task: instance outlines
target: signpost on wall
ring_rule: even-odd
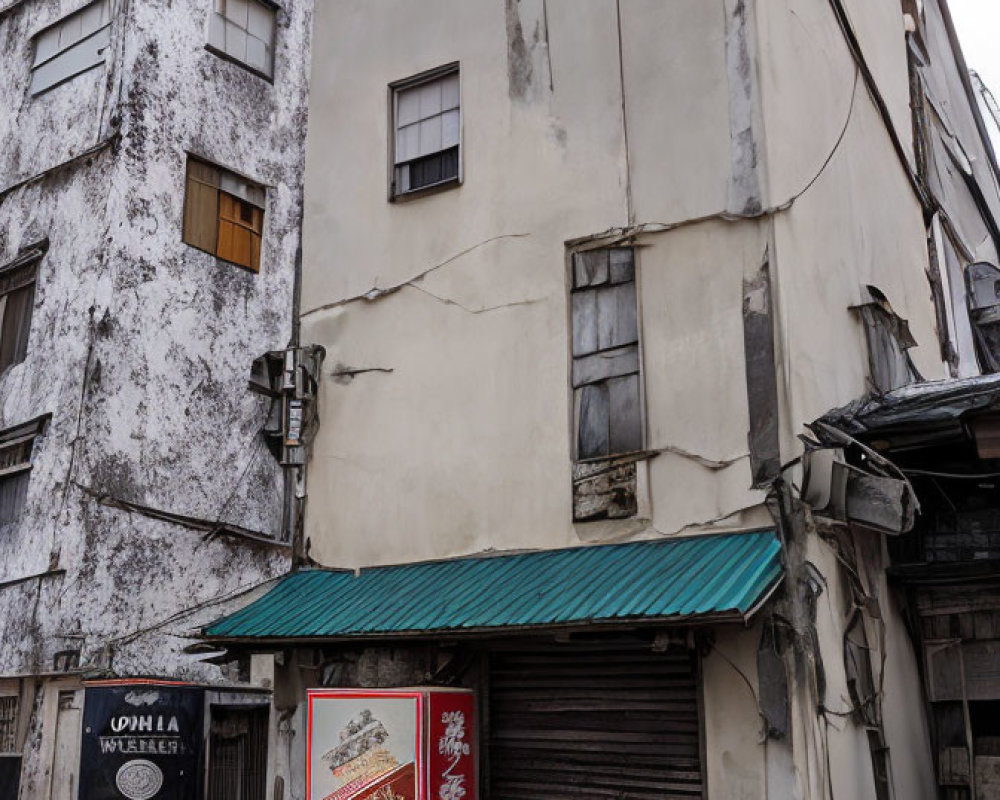
[[[476,800],[475,702],[474,693],[464,690],[422,688],[373,690],[336,689],[308,691],[307,800]]]
[[[202,797],[204,689],[184,683],[149,681],[103,681],[86,684],[81,747],[79,800],[198,800]]]

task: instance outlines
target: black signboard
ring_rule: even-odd
[[[203,780],[203,743],[204,689],[192,686],[132,682],[86,686],[81,753],[79,800],[201,800]]]

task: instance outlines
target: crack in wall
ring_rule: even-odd
[[[691,460],[708,469],[714,471],[719,471],[750,457],[750,452],[744,453],[725,459],[714,459],[706,457],[677,446],[667,445],[653,448],[657,452],[663,452],[668,453]]]
[[[299,318],[303,318],[312,314],[350,304],[361,300],[372,302],[397,292],[407,286],[412,286],[428,275],[482,247],[496,241],[529,237],[531,233],[515,233],[513,234],[500,234],[481,241],[465,249],[397,284],[383,288],[376,285],[364,292],[353,296],[315,307],[301,313]]]
[[[470,308],[455,300],[438,295],[420,286],[411,284],[404,288],[415,289],[440,302],[446,305],[455,306],[468,313],[476,315],[508,308],[535,304],[543,301],[548,298],[543,297],[503,303],[492,306],[486,306],[476,309]]]
[[[338,364],[329,374],[336,383],[344,385],[351,383],[357,375],[372,373],[381,373],[390,374],[394,372],[394,368],[378,367],[372,367],[356,368]]]

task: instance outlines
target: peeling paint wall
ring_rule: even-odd
[[[667,223],[724,211],[729,203],[731,146],[730,121],[725,13],[700,2],[622,4],[620,18],[614,3],[549,0],[543,3],[470,3],[448,8],[352,4],[317,11],[317,37],[327,45],[315,52],[306,198],[303,338],[326,346],[328,363],[359,371],[350,382],[328,375],[320,393],[323,424],[311,461],[308,525],[312,556],[327,564],[350,565],[449,556],[489,549],[532,548],[769,523],[760,492],[750,491],[741,306],[744,274],[758,270],[766,245],[766,227],[720,222],[637,237],[648,446],[665,452],[639,465],[640,519],[572,525],[566,241],[628,224]],[[464,177],[461,187],[390,204],[385,195],[388,84],[452,60],[461,63]],[[691,34],[671,47],[661,46],[682,28]],[[724,424],[700,425],[709,407]],[[365,28],[365,42],[347,33]]]
[[[864,330],[850,311],[866,282],[883,289],[922,345],[911,352],[924,376],[943,375],[925,272],[928,258],[921,209],[896,158],[830,9],[825,4],[682,3],[573,4],[549,0],[544,3],[468,3],[458,11],[351,4],[318,14],[317,33],[329,45],[316,53],[306,204],[303,324],[306,339],[322,343],[353,380],[327,379],[321,393],[323,425],[310,471],[309,551],[319,562],[343,566],[451,556],[484,550],[550,546],[769,524],[750,471],[747,353],[742,324],[742,282],[769,259],[777,361],[771,393],[752,375],[756,390],[779,400],[781,459],[796,457],[801,424],[868,390]],[[640,515],[632,521],[571,525],[571,409],[566,241],[628,226],[637,255],[647,447],[661,454],[639,465]],[[386,200],[389,83],[454,60],[462,66],[463,183],[456,188],[391,203]],[[858,14],[892,113],[909,107],[900,14]],[[349,32],[365,27],[363,42]]]
[[[919,344],[909,352],[926,378],[946,375],[926,272],[929,265],[924,211],[909,172],[914,160],[902,12],[891,4],[846,3],[885,107],[880,110],[854,60],[830,3],[782,2],[545,2],[385,4],[350,3],[317,12],[312,118],[307,153],[303,333],[329,352],[320,398],[323,423],[311,464],[307,529],[313,558],[326,565],[345,567],[451,557],[489,550],[530,549],[773,526],[750,464],[786,464],[800,455],[803,424],[870,390],[865,334],[853,311],[868,283],[884,292]],[[811,560],[822,585],[809,644],[789,655],[791,706],[787,740],[760,740],[755,657],[762,629],[720,631],[704,673],[710,797],[827,797],[871,797],[876,779],[865,726],[836,715],[848,690],[843,658],[847,588],[839,584],[838,561],[809,523],[798,546],[798,569]],[[646,447],[656,455],[637,461],[639,512],[634,519],[573,524],[570,491],[573,435],[568,254],[578,246],[634,245],[636,254]],[[389,203],[386,193],[391,83],[456,60],[462,73],[463,181],[456,187]],[[897,797],[933,793],[916,663],[900,617],[879,574],[885,629],[885,727]],[[760,357],[748,332],[745,299],[767,264],[774,358]],[[819,715],[810,658],[828,661],[828,716]],[[758,437],[754,425],[770,404],[774,418]],[[788,604],[801,617],[812,600],[795,595]],[[798,572],[786,591],[801,590]]]
[[[186,610],[221,601],[289,568],[290,548],[282,540],[282,473],[260,435],[270,404],[246,389],[252,359],[287,345],[292,334],[293,289],[300,228],[311,3],[289,2],[277,14],[274,83],[205,50],[212,3],[192,0],[162,4],[136,0],[118,0],[106,63],[34,97],[29,94],[32,35],[82,4],[27,0],[0,11],[5,79],[0,86],[0,104],[16,112],[0,118],[0,264],[9,262],[21,248],[47,237],[50,247],[40,262],[27,359],[0,375],[0,428],[51,413],[46,433],[35,446],[26,508],[19,520],[0,529],[0,617],[5,645],[0,651],[0,676],[52,674],[57,650],[79,650],[78,671],[108,675],[154,675],[208,681],[223,680],[218,670],[180,652],[193,625]],[[183,244],[181,237],[186,155],[189,151],[249,177],[267,187],[261,271],[253,274]],[[22,799],[44,797],[50,731],[37,711],[25,747]],[[151,516],[160,512],[207,521],[209,532]],[[213,523],[256,533],[261,541],[210,529]]]
[[[774,260],[778,323],[781,328],[782,458],[786,462],[798,454],[800,425],[831,407],[869,392],[863,329],[848,309],[861,301],[863,285],[874,284],[889,298],[894,309],[907,320],[919,346],[909,351],[921,373],[930,380],[947,374],[937,344],[934,309],[927,280],[928,255],[922,209],[836,23],[830,4],[792,1],[757,5],[761,52],[769,53],[762,63],[761,80],[772,207],[800,194],[788,210],[774,216]],[[891,36],[902,34],[900,14],[882,22],[887,28],[866,34],[905,60],[905,51],[891,44]],[[890,110],[909,103],[906,83],[887,79],[878,84]],[[858,15],[854,27],[875,24]],[[899,134],[910,141],[908,124]]]

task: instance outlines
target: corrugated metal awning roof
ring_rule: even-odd
[[[307,570],[289,574],[265,595],[239,611],[206,627],[205,636],[224,640],[332,639],[491,631],[507,628],[543,627],[651,620],[745,620],[777,584],[782,574],[780,541],[774,531],[683,537],[666,540],[554,550],[370,568],[359,571]]]

